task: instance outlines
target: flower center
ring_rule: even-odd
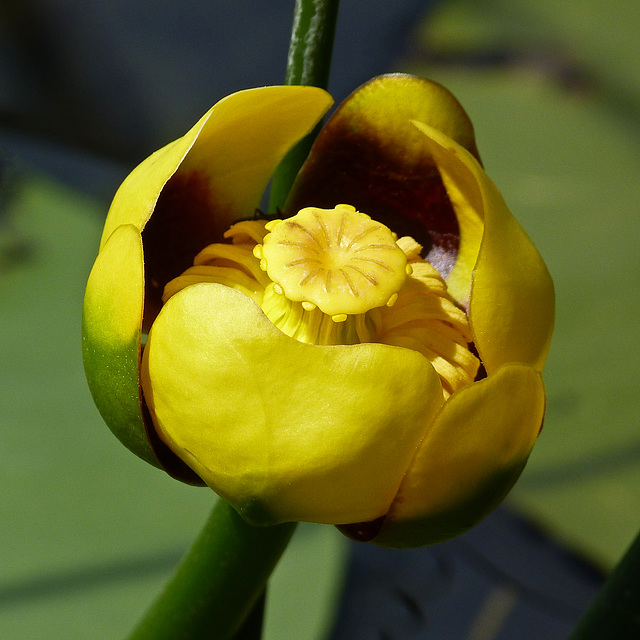
[[[252,299],[282,332],[302,342],[321,345],[350,344],[376,342],[419,351],[429,360],[440,377],[445,396],[474,381],[479,363],[469,346],[473,340],[466,315],[449,294],[446,283],[436,269],[420,256],[422,247],[410,237],[397,238],[391,230],[348,205],[339,205],[330,210],[308,207],[286,220],[249,220],[236,223],[224,235],[231,243],[210,244],[195,257],[193,266],[165,286],[163,301],[189,285],[201,282],[214,282],[237,289]]]
[[[254,253],[261,261],[260,266],[289,300],[302,303],[308,311],[316,307],[336,321],[344,320],[347,315],[362,314],[373,308],[393,303],[407,276],[407,257],[396,243],[396,236],[386,227],[348,205],[339,205],[333,209],[305,208],[290,219],[270,221],[266,226],[268,233],[261,244],[256,246]]]

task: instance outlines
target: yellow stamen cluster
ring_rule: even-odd
[[[193,267],[166,285],[163,301],[183,288],[197,282],[215,282],[238,289],[257,303],[272,322],[288,335],[303,342],[323,345],[378,342],[417,350],[429,359],[441,378],[445,396],[474,380],[479,362],[468,347],[472,340],[466,315],[453,301],[440,274],[420,256],[421,246],[409,237],[399,239],[386,227],[348,205],[339,205],[331,210],[310,207],[285,220],[237,222],[224,234],[233,244],[218,243],[208,246],[196,256]]]

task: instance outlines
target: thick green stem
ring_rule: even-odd
[[[245,630],[241,632],[243,623],[263,594],[267,580],[287,545],[295,528],[294,523],[267,527],[255,527],[246,523],[227,502],[219,499],[204,528],[165,589],[131,635],[129,640],[228,640],[235,637],[259,637],[261,608],[257,608],[247,622],[247,627],[257,629],[253,632]]]
[[[326,89],[328,85],[333,44],[339,4],[339,0],[296,0],[293,25],[285,82],[289,85],[306,85],[320,87]],[[307,156],[318,131],[316,130],[298,143],[281,162],[273,177],[269,209],[273,212],[284,206],[285,201],[297,174]]]
[[[640,533],[611,574],[570,636],[569,640],[638,640],[640,633]]]
[[[266,588],[254,605],[251,611],[246,618],[242,626],[233,637],[233,640],[260,640],[262,634],[266,601]]]

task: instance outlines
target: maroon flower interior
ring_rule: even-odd
[[[187,173],[176,173],[167,183],[160,194],[153,215],[142,232],[145,266],[145,304],[143,328],[148,331],[162,305],[161,298],[166,283],[183,272],[192,265],[194,258],[199,251],[208,245],[221,239],[224,229],[219,229],[216,223],[215,201],[205,174],[194,171]]]
[[[405,159],[401,154],[391,153],[376,137],[354,132],[343,122],[337,121],[325,128],[313,148],[310,156],[299,175],[286,206],[285,215],[292,215],[307,205],[330,209],[340,203],[349,204],[387,226],[400,236],[409,235],[422,245],[424,258],[434,248],[438,248],[440,253],[448,256],[448,262],[453,264],[459,247],[459,227],[455,213],[434,162],[428,157]]]

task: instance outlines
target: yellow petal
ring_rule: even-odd
[[[506,362],[523,362],[541,370],[549,349],[554,320],[554,297],[553,284],[547,269],[535,247],[508,209],[500,193],[473,156],[454,141],[428,125],[415,123],[424,134],[456,211],[460,226],[460,249],[456,263],[447,281],[451,294],[463,302],[470,297],[469,316],[475,343],[486,370],[490,373]]]
[[[142,244],[139,230],[134,225],[125,225],[116,229],[105,244],[94,265],[88,280],[83,309],[83,359],[87,378],[95,403],[108,426],[125,446],[142,458],[155,465],[160,466],[148,441],[142,415],[138,372],[144,283]]]
[[[372,542],[386,546],[411,547],[439,542],[464,532],[490,513],[501,501],[520,475],[541,428],[545,406],[544,389],[540,374],[526,365],[510,364],[502,367],[486,379],[464,388],[451,396],[435,419],[410,466],[380,533]]]
[[[291,86],[257,88],[235,93],[221,100],[209,110],[187,134],[154,153],[137,167],[126,179],[117,192],[109,212],[102,238],[102,245],[115,229],[122,224],[131,224],[142,230],[152,214],[161,190],[178,169],[184,174],[201,173],[205,178],[210,193],[215,194],[215,201],[210,204],[220,218],[214,222],[222,234],[234,219],[252,215],[271,174],[288,149],[313,128],[332,103],[331,97],[324,91],[314,87]]]
[[[390,153],[408,156],[409,162],[425,155],[422,141],[415,135],[409,123],[412,118],[427,123],[453,139],[477,156],[473,126],[466,112],[457,100],[448,90],[438,83],[412,75],[399,73],[379,76],[359,87],[340,107],[338,117],[348,122],[352,130],[368,130],[386,144]]]
[[[250,522],[264,524],[295,520],[334,523],[377,518],[386,512],[426,427],[442,403],[442,390],[437,376],[428,361],[416,352],[386,345],[315,346],[301,343],[277,330],[254,302],[236,290],[218,284],[202,283],[188,287],[169,299],[153,326],[143,360],[143,388],[161,439]]]

